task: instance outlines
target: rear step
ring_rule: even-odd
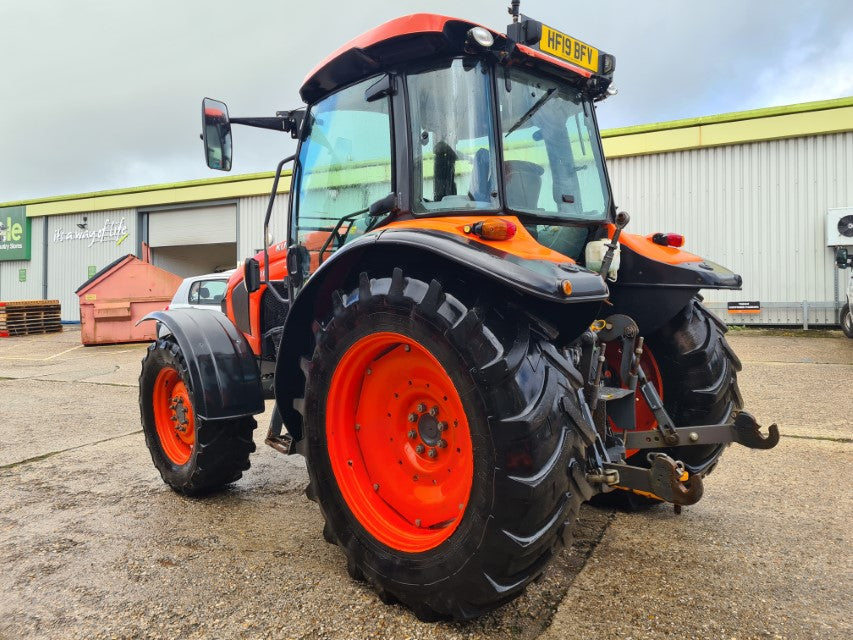
[[[292,454],[293,437],[288,433],[282,434],[283,424],[280,414],[276,407],[273,413],[265,443],[274,449],[287,455]]]

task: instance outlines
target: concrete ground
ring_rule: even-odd
[[[853,592],[850,467],[853,449],[853,342],[832,331],[819,337],[738,331],[729,335],[744,363],[741,384],[748,408],[764,423],[777,420],[785,437],[774,451],[759,453],[732,446],[707,482],[704,500],[677,516],[665,506],[637,515],[583,507],[573,551],[562,555],[521,599],[469,624],[421,624],[404,608],[382,605],[370,590],[348,578],[341,552],[322,541],[319,509],[302,495],[308,478],[301,457],[285,457],[261,444],[269,415],[260,416],[252,468],[229,491],[201,500],[180,497],[164,486],[151,462],[139,427],[136,382],[145,345],[82,348],[77,330],[46,336],[0,340],[0,637],[303,638],[568,638],[853,638]]]

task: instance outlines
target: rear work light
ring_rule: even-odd
[[[652,237],[652,241],[657,244],[664,246],[677,247],[683,247],[685,240],[683,235],[672,233],[655,233]]]
[[[508,240],[514,237],[517,229],[515,223],[501,218],[487,218],[487,219],[464,227],[465,233],[472,233],[486,240]]]

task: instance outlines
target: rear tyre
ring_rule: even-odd
[[[172,338],[161,338],[150,345],[143,361],[139,384],[139,403],[145,440],[155,466],[165,482],[178,492],[188,495],[198,495],[217,489],[240,478],[243,471],[249,468],[249,454],[255,450],[252,434],[257,422],[251,416],[230,420],[207,421],[197,416],[194,410],[194,395],[185,359],[178,344]]]
[[[839,322],[844,335],[849,338],[853,338],[853,315],[851,312],[850,304],[845,304],[841,309]]]
[[[728,329],[703,306],[698,298],[694,299],[663,328],[648,338],[647,343],[657,370],[652,372],[652,379],[657,381],[666,409],[676,426],[721,424],[729,420],[735,411],[743,408],[743,402],[737,383],[737,374],[742,368],[740,361],[724,337]],[[707,445],[661,449],[668,455],[685,463],[685,467],[692,474],[706,475],[713,471],[726,445]],[[662,502],[623,491],[615,491],[597,496],[594,501],[598,505],[614,506],[629,510],[641,510]],[[647,456],[650,450],[640,450],[629,457],[627,462],[639,466],[648,466]],[[637,406],[638,417],[647,412],[642,399]],[[656,428],[657,423],[653,422],[644,426]],[[644,371],[650,368],[644,362]]]
[[[349,574],[371,584],[383,602],[402,602],[422,620],[473,618],[518,596],[544,569],[551,557],[567,542],[581,502],[592,494],[574,424],[560,403],[563,397],[576,404],[580,377],[574,369],[520,314],[506,309],[496,300],[483,300],[469,307],[434,280],[430,284],[404,275],[396,268],[392,277],[370,279],[364,272],[353,292],[333,294],[333,316],[324,326],[316,325],[316,345],[311,360],[302,363],[307,378],[304,401],[295,403],[304,413],[309,480],[326,522],[325,535],[346,553]]]
[[[707,425],[722,424],[729,420],[735,411],[743,409],[743,400],[737,384],[737,374],[742,368],[741,362],[725,338],[726,326],[701,304],[699,298],[695,298],[667,325],[649,339],[661,373],[665,406],[677,426]],[[684,462],[689,473],[706,475],[712,471],[726,445],[707,445],[671,448],[664,450],[668,455]]]

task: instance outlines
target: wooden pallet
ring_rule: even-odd
[[[61,312],[59,300],[33,300],[31,301],[16,301],[0,302],[0,337],[18,336],[56,332],[61,331]]]

